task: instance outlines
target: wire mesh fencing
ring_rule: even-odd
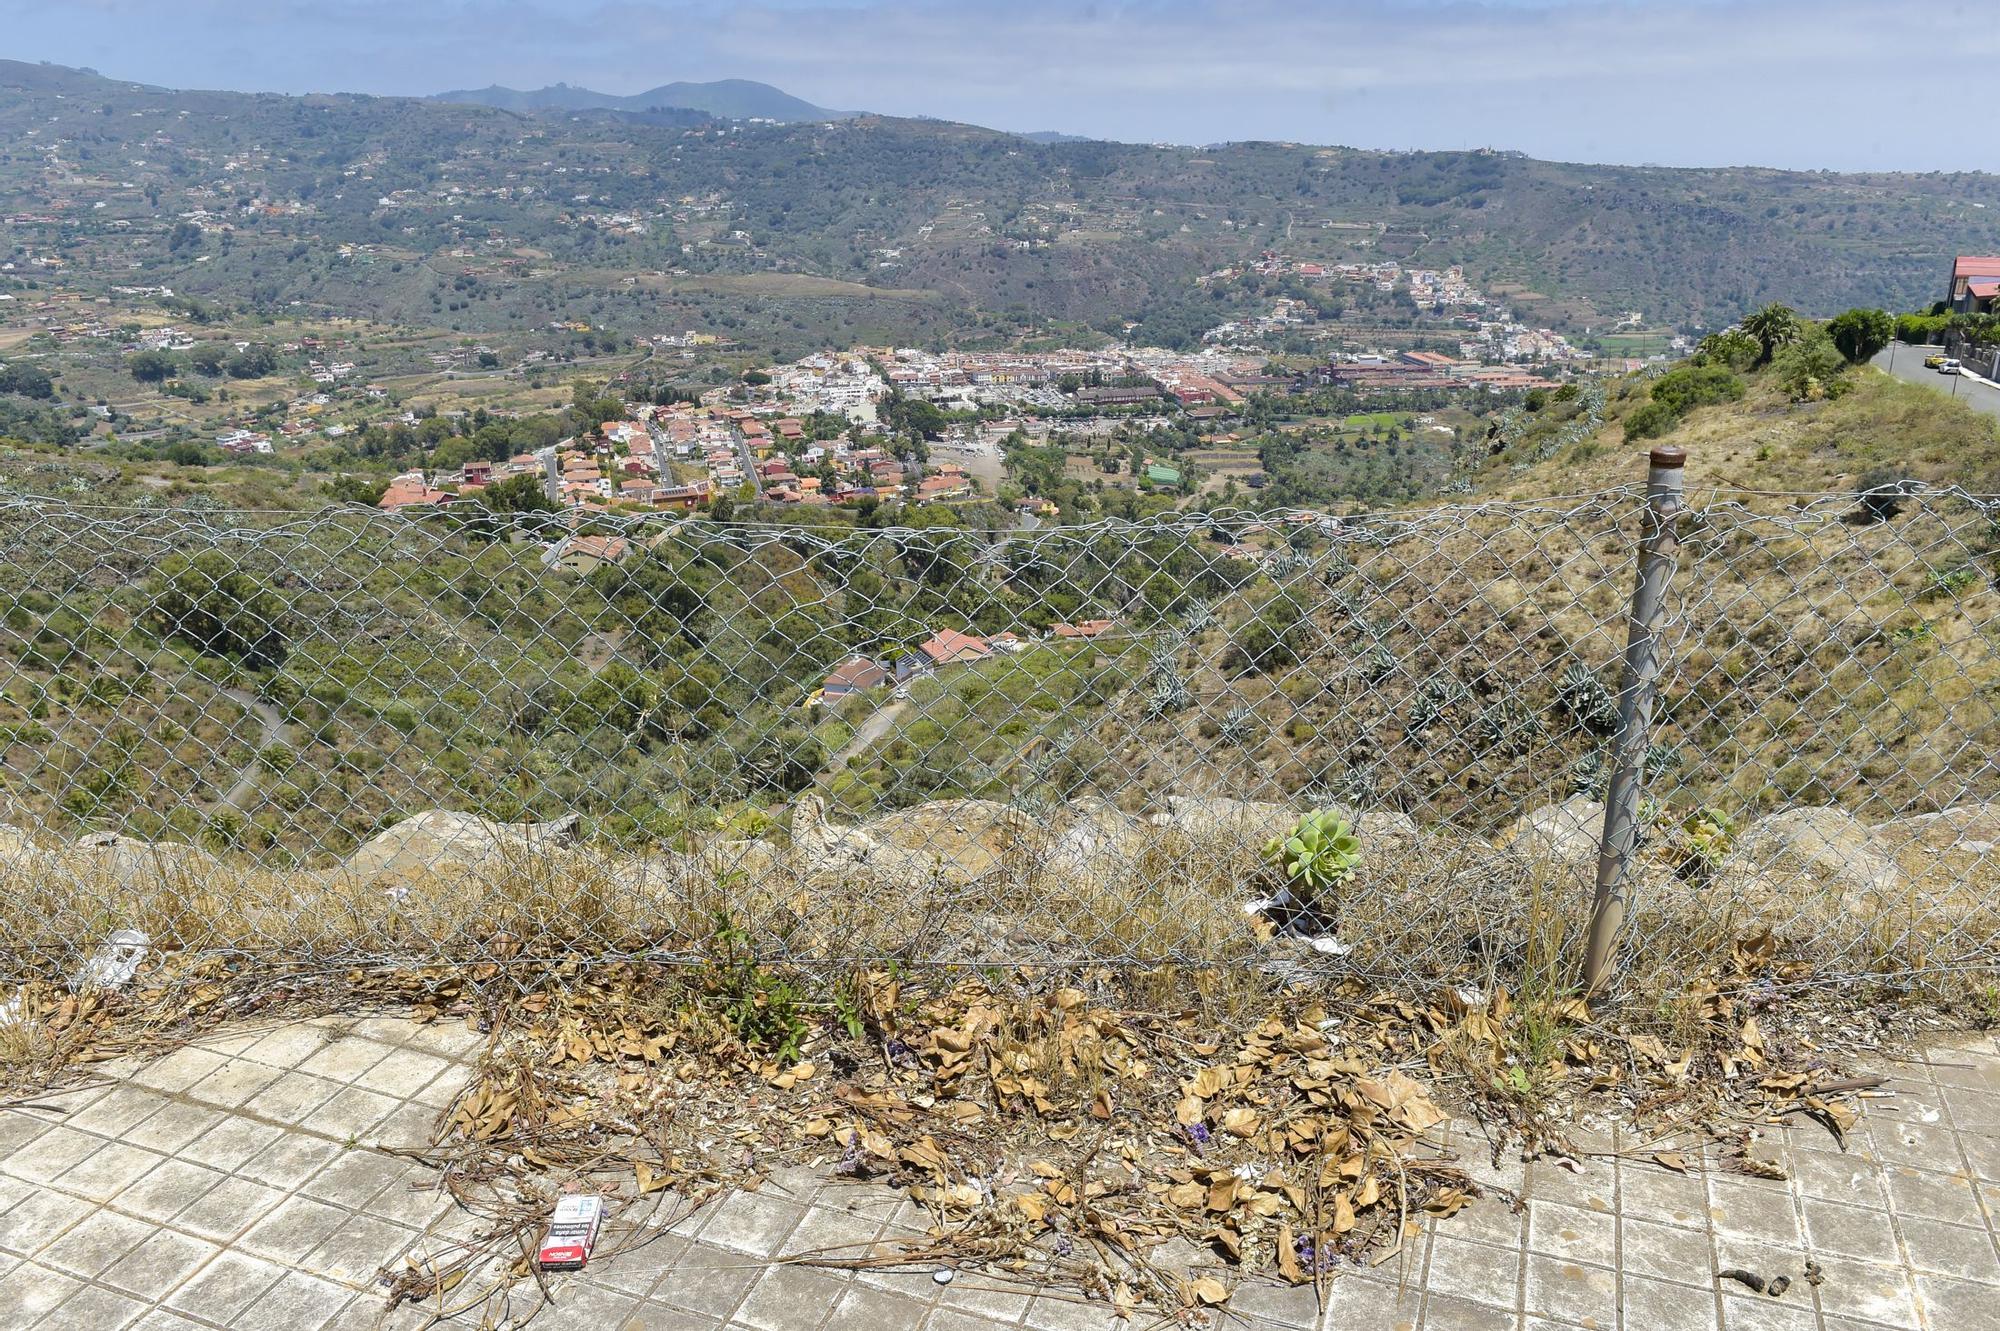
[[[116,929],[139,930],[150,948],[275,956],[299,965],[551,963],[578,956],[697,961],[721,946],[767,961],[1028,967],[1199,965],[1417,986],[1507,980],[1578,953],[1598,859],[1643,494],[1626,491],[1369,515],[1213,513],[1071,526],[874,528],[448,509],[415,518],[344,507],[293,514],[79,506],[11,498],[0,509],[0,927],[0,971],[15,979],[70,973]],[[1988,987],[1996,977],[1994,745],[1996,509],[1974,495],[1906,489],[1863,496],[1692,495],[1666,603],[1659,700],[1645,750],[1622,962],[1627,977],[1670,976],[1768,936],[1801,980]],[[1284,847],[1304,813],[1339,811],[1326,845]]]

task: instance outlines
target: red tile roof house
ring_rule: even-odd
[[[825,704],[831,706],[852,695],[889,686],[892,681],[891,673],[876,661],[857,656],[840,664],[824,679],[822,699]]]
[[[948,629],[940,629],[919,648],[934,666],[984,659],[992,655],[992,649],[986,641],[975,636]]]
[[[1947,304],[1953,310],[1967,312],[1976,309],[1983,293],[1971,290],[1975,282],[1985,285],[2000,279],[2000,257],[1957,256],[1954,263],[1951,282],[1948,289]]]
[[[1073,624],[1059,623],[1052,626],[1055,637],[1068,639],[1079,638],[1095,638],[1113,627],[1114,621],[1107,619],[1093,619]]]

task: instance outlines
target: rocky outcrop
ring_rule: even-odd
[[[365,882],[406,882],[427,875],[453,876],[470,872],[495,872],[520,856],[574,845],[578,820],[576,814],[541,823],[499,823],[468,813],[434,810],[416,814],[364,843],[345,861],[344,872]]]
[[[1934,854],[1952,853],[1984,856],[2000,848],[2000,802],[1977,802],[1953,807],[1934,813],[1917,815],[1889,821],[1877,829],[1878,836],[1891,851],[1898,853],[1913,849]]]
[[[1553,864],[1568,869],[1585,870],[1598,860],[1605,808],[1602,802],[1579,794],[1556,804],[1536,808],[1509,825],[1494,838],[1494,844],[1535,861]]]
[[[1774,925],[1801,915],[1823,917],[1828,911],[1870,916],[1896,899],[1904,880],[1888,842],[1848,812],[1831,806],[1782,810],[1747,827],[1717,870],[1714,888]]]

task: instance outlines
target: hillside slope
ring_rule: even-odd
[[[2000,203],[2000,177],[1604,167],[1544,162],[1502,153],[1392,153],[1248,142],[1193,149],[1099,142],[1044,143],[966,125],[878,117],[718,130],[619,117],[547,117],[423,99],[173,92],[48,66],[0,63],[0,204],[22,249],[63,259],[69,273],[169,285],[200,298],[264,307],[294,301],[330,312],[413,318],[452,300],[462,332],[543,322],[569,307],[618,327],[684,317],[616,290],[606,271],[801,273],[938,293],[960,330],[1058,319],[1111,328],[1136,318],[1145,338],[1193,337],[1218,320],[1217,300],[1193,278],[1273,249],[1320,261],[1396,260],[1465,270],[1532,320],[1581,329],[1631,309],[1656,322],[1721,324],[1770,299],[1791,298],[1812,314],[1863,304],[1908,308],[1935,298],[1948,255],[1977,242]],[[799,307],[782,303],[744,315],[746,330],[791,327]],[[389,247],[379,263],[335,260],[341,246]],[[197,216],[211,240],[173,245],[176,225]]]

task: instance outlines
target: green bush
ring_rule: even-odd
[[[1627,442],[1657,437],[1668,433],[1678,422],[1679,416],[1667,402],[1647,401],[1627,415],[1624,424],[1624,436]]]

